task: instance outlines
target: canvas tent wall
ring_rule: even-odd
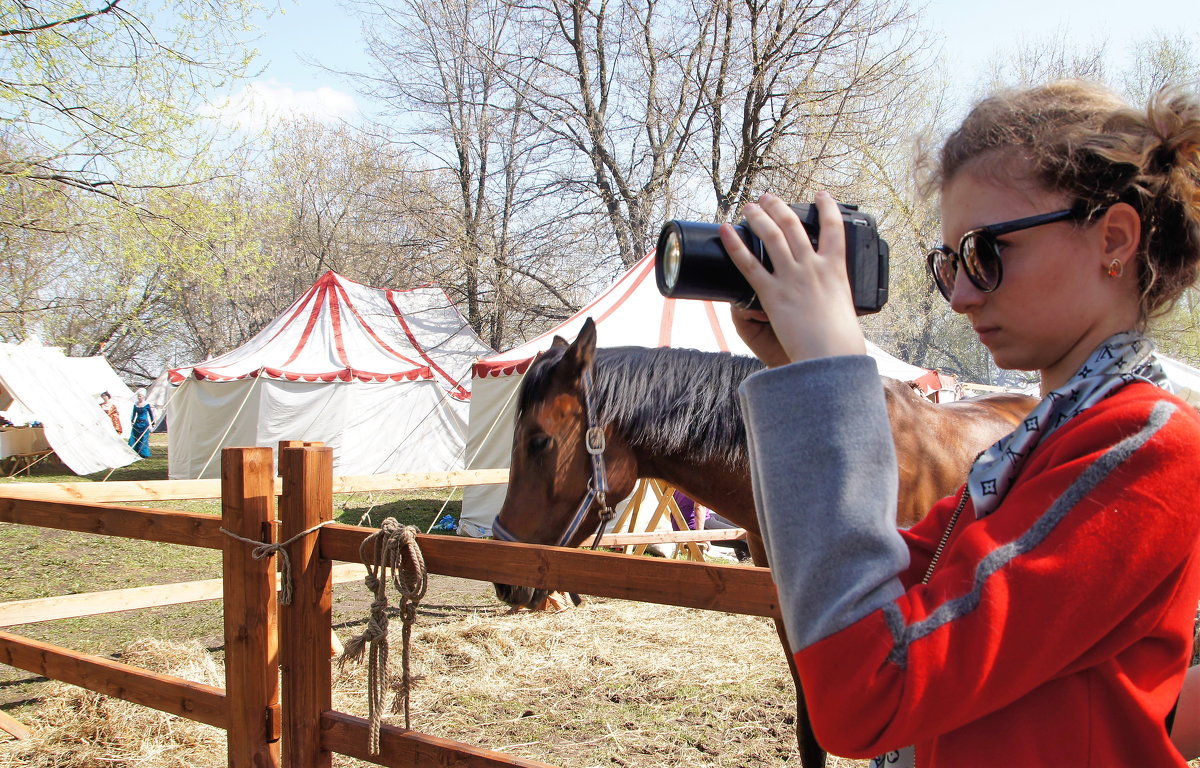
[[[1160,359],[1174,391],[1177,395],[1198,409],[1200,409],[1200,370],[1177,360],[1165,357],[1160,355]]]
[[[101,393],[108,392],[113,403],[117,406],[122,425],[122,433],[127,439],[130,433],[130,420],[135,399],[134,392],[129,388],[103,356],[92,356],[88,357],[63,357],[73,379],[85,393],[99,403]]]
[[[537,353],[548,348],[555,334],[573,340],[588,316],[596,322],[600,347],[626,346],[675,347],[752,356],[732,326],[727,305],[703,301],[683,301],[663,298],[655,285],[653,252],[640,261],[579,312],[554,329],[518,347],[481,360],[474,366],[467,446],[468,469],[503,468],[509,467],[516,393],[522,376]],[[471,536],[490,536],[491,522],[498,513],[506,491],[506,486],[479,486],[465,489],[459,532]],[[869,354],[876,360],[881,374],[906,381],[915,381],[932,373],[891,356],[869,343]]]
[[[275,446],[282,439],[321,441],[334,449],[334,471],[341,476],[462,469],[469,393],[469,371],[475,359],[492,351],[480,341],[441,288],[429,287],[405,291],[374,288],[353,282],[331,271],[323,276],[291,306],[241,347],[196,365],[170,370],[171,381],[179,386],[167,404],[171,479],[219,477],[221,448],[228,446]]]
[[[151,406],[156,418],[155,432],[166,432],[168,427],[167,406],[178,387],[170,381],[170,369],[164,369],[146,389],[146,400]]]
[[[60,349],[29,343],[17,345],[0,343],[0,410],[23,413],[42,424],[45,440],[61,461],[74,473],[84,475],[128,465],[139,458],[115,431],[109,418],[100,408],[98,395],[91,392],[102,379],[105,387],[117,388],[119,381],[104,358],[87,359],[67,358]],[[112,376],[102,375],[101,364]]]

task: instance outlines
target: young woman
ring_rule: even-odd
[[[123,429],[116,404],[112,402],[110,393],[106,391],[101,393],[101,400],[100,407],[109,417],[114,429],[118,434],[122,434]]]
[[[849,299],[842,229],[833,199],[817,193],[822,235],[815,250],[790,208],[769,194],[745,209],[746,220],[768,247],[775,272],[758,265],[728,226],[721,232],[726,249],[756,290],[765,312],[734,312],[744,340],[771,366],[742,386],[759,515],[790,638],[818,739],[833,754],[912,764],[927,766],[1184,766],[1167,733],[1191,654],[1200,578],[1200,414],[1170,393],[1143,328],[1195,281],[1200,260],[1200,103],[1178,92],[1163,92],[1140,114],[1104,90],[1075,81],[987,98],[977,105],[940,151],[930,187],[940,189],[944,243],[928,255],[935,282],[954,310],[965,315],[1000,367],[1041,372],[1043,400],[1021,427],[980,456],[960,494],[937,503],[926,519],[907,531],[894,529],[896,466],[880,385]]]
[[[151,454],[149,443],[149,436],[154,426],[154,415],[152,407],[146,400],[146,391],[143,387],[136,391],[136,400],[131,413],[131,433],[128,443],[143,458],[150,458]]]

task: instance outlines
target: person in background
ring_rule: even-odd
[[[766,194],[743,214],[770,254],[773,273],[752,257],[729,224],[721,227],[724,246],[756,292],[764,311],[733,310],[739,333],[769,367],[741,385],[758,513],[789,638],[817,738],[828,751],[890,766],[1185,767],[1184,746],[1170,737],[1177,715],[1193,730],[1200,713],[1183,711],[1200,579],[1200,413],[1170,393],[1145,327],[1196,282],[1200,261],[1200,99],[1177,89],[1161,90],[1144,110],[1135,110],[1105,89],[1075,80],[995,95],[978,103],[941,147],[927,185],[940,193],[943,241],[927,257],[936,286],[953,310],[965,316],[1000,368],[1040,372],[1043,399],[1025,421],[976,460],[964,487],[909,530],[895,529],[897,465],[881,386],[849,296],[842,220],[830,194],[817,193],[821,232],[815,250],[797,216],[779,199]]]
[[[118,434],[122,434],[123,430],[117,406],[112,402],[110,393],[106,391],[101,393],[101,400],[100,407],[109,417],[115,430]]]
[[[679,490],[673,491],[673,497],[680,510],[681,515],[689,530],[698,530],[703,528],[707,517],[707,509]],[[678,525],[673,517],[671,523],[673,529],[678,530]]]
[[[731,530],[739,527],[712,510],[701,505],[679,490],[675,490],[673,495],[683,518],[690,530]],[[745,541],[733,540],[712,541],[710,546],[731,549],[738,562],[748,562],[751,558],[748,545]],[[679,530],[676,521],[671,519],[672,529]]]
[[[131,416],[131,433],[128,444],[143,458],[149,458],[151,454],[149,444],[149,436],[154,426],[154,415],[152,407],[146,400],[146,391],[143,387],[136,390],[136,399]]]

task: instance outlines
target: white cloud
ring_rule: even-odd
[[[242,130],[259,130],[273,123],[302,117],[328,123],[351,119],[360,112],[353,95],[327,86],[321,86],[311,90],[299,90],[271,81],[250,83],[232,96],[223,104],[210,106],[210,112],[215,118]]]

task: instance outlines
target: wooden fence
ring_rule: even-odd
[[[311,639],[330,636],[334,560],[360,564],[359,544],[375,530],[330,523],[288,545],[294,594],[291,605],[278,605],[274,559],[253,560],[250,546],[223,533],[221,528],[256,542],[284,541],[332,518],[332,449],[316,446],[288,445],[280,449],[278,489],[269,448],[229,448],[222,453],[222,517],[183,512],[40,499],[0,498],[0,521],[223,550],[226,688],[219,689],[0,632],[0,662],[227,730],[230,768],[321,768],[329,765],[335,752],[384,766],[536,766],[540,763],[385,724],[380,733],[381,753],[370,755],[368,721],[332,709],[329,647]],[[649,602],[779,618],[775,592],[767,569],[632,557],[617,554],[421,534],[418,538],[429,573]],[[279,496],[278,533],[272,512],[277,489]]]

